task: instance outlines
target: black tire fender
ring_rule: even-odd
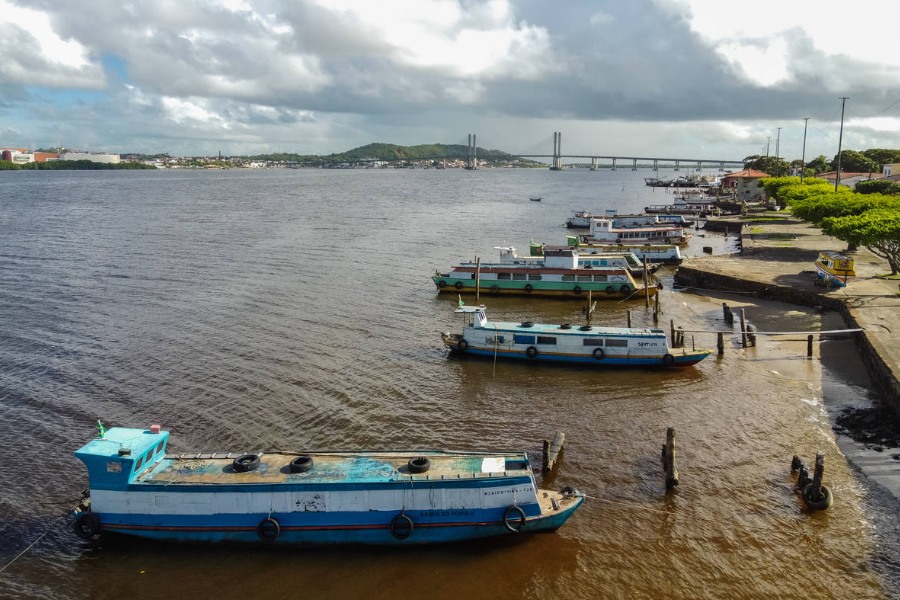
[[[671,366],[675,364],[675,357],[671,354],[666,354],[664,355],[662,360],[663,364],[667,366]]]
[[[462,282],[461,281],[457,281],[454,285],[454,286],[457,290],[461,290],[464,287]]]
[[[524,286],[524,290],[529,293],[533,291],[533,286],[529,283]]]
[[[667,244],[671,244],[671,239],[670,237],[666,237],[665,239],[665,243]]]
[[[457,343],[457,348],[459,352],[466,352],[469,346],[468,341],[463,338],[461,338]]]
[[[437,284],[438,288],[440,288],[442,289],[446,287],[446,281],[442,280],[439,280]]]
[[[820,486],[821,491],[821,495],[815,494],[812,482],[803,488],[802,495],[802,499],[809,510],[823,510],[829,508],[833,503],[833,496],[831,490],[827,487],[823,485]]]
[[[232,467],[235,472],[247,472],[252,471],[258,468],[260,464],[260,456],[257,454],[245,454],[234,459]]]
[[[529,346],[526,350],[525,352],[528,358],[533,360],[537,357],[538,353],[537,349],[533,346]]]
[[[430,460],[424,456],[420,456],[409,459],[408,464],[409,473],[421,474],[427,472],[430,468]]]
[[[306,455],[300,455],[291,461],[290,466],[290,473],[301,473],[306,472],[312,469],[314,464],[313,457]]]
[[[100,534],[101,527],[100,518],[94,513],[89,511],[80,513],[75,519],[73,523],[73,531],[81,538],[87,540],[91,540]]]
[[[495,295],[499,294],[499,287],[496,285],[492,285],[490,288],[490,290],[491,294]]]
[[[260,522],[257,527],[257,534],[261,541],[267,543],[272,543],[276,541],[280,534],[281,529],[280,524],[276,519],[270,516]]]
[[[401,512],[392,519],[390,523],[390,531],[393,537],[398,540],[404,540],[408,538],[412,535],[414,528],[414,524],[411,518],[406,514]]]
[[[615,292],[615,287],[612,285],[608,285],[607,287],[606,285],[605,291],[609,294],[614,294]]]
[[[595,348],[592,354],[594,359],[598,360],[602,360],[605,356],[604,352],[602,348]]]
[[[631,292],[631,287],[627,284],[623,284],[620,288],[620,292],[624,294],[627,294]]]
[[[574,294],[579,295],[582,293],[582,288],[579,286],[575,286],[573,290]]]
[[[512,505],[505,510],[503,519],[504,527],[512,533],[519,533],[524,529],[527,519],[524,510],[518,506]]]

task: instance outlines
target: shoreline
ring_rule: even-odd
[[[677,269],[674,280],[677,287],[722,292],[736,292],[757,298],[836,312],[840,314],[848,328],[863,329],[853,337],[877,397],[871,409],[845,411],[835,416],[832,428],[848,461],[869,479],[887,489],[896,499],[900,499],[900,342],[893,323],[900,314],[900,294],[897,280],[879,279],[876,275],[890,272],[887,262],[863,249],[853,254],[857,276],[844,288],[827,290],[817,285],[813,262],[821,250],[845,251],[845,243],[825,235],[816,227],[787,215],[779,214],[761,220],[745,217],[717,219],[715,226],[739,236],[739,253],[688,258]]]

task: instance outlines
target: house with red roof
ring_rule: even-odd
[[[725,175],[721,177],[722,186],[723,190],[727,190],[733,192],[733,196],[737,201],[754,202],[765,201],[767,197],[764,190],[759,184],[762,179],[770,177],[770,174],[754,169],[746,169],[742,171]]]

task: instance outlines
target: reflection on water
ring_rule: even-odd
[[[494,246],[563,241],[565,218],[578,209],[632,211],[667,200],[633,172],[464,171],[285,171],[252,172],[36,173],[6,175],[0,244],[0,404],[6,424],[0,437],[8,452],[0,474],[3,565],[40,540],[1,574],[0,596],[22,598],[293,597],[299,592],[327,598],[548,598],[552,597],[711,598],[807,597],[811,581],[820,597],[890,598],[880,575],[897,544],[874,533],[873,517],[889,522],[835,445],[824,398],[839,393],[846,402],[861,391],[856,382],[807,358],[804,339],[760,338],[760,346],[744,349],[729,335],[724,353],[685,370],[592,370],[448,356],[438,334],[458,328],[455,296],[437,296],[429,276],[463,259],[494,256]],[[90,549],[66,531],[58,518],[86,486],[86,473],[70,453],[91,437],[97,416],[109,425],[162,424],[173,432],[172,451],[314,448],[426,447],[526,449],[539,464],[542,441],[559,429],[567,435],[564,459],[552,485],[574,485],[591,497],[557,534],[426,549],[275,550],[258,548],[200,548],[119,542]],[[684,326],[696,346],[715,347],[723,299],[674,292],[664,273],[659,327]],[[839,329],[837,317],[778,304],[723,297],[763,330]],[[826,478],[838,501],[827,513],[807,514],[793,490],[789,459],[796,453],[810,463],[818,450],[826,453]],[[488,298],[491,319],[580,323],[580,302]],[[600,303],[594,323],[613,325],[653,325],[651,314],[640,301]],[[667,426],[676,428],[680,486],[666,495],[659,454]],[[834,340],[826,352],[854,355],[852,342]],[[702,244],[728,249],[728,238],[697,234]]]

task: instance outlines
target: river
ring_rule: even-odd
[[[0,172],[0,442],[5,450],[0,475],[0,598],[447,598],[892,598],[900,595],[896,509],[852,468],[835,442],[828,406],[865,404],[867,381],[851,340],[829,339],[807,360],[805,335],[794,339],[762,338],[757,347],[743,349],[730,336],[724,353],[682,370],[580,370],[447,356],[439,332],[459,329],[453,295],[437,295],[429,275],[464,259],[498,257],[495,246],[514,245],[525,253],[530,240],[564,244],[565,220],[575,209],[634,211],[672,198],[642,183],[646,172],[569,170],[285,170]],[[108,426],[162,426],[172,432],[172,450],[435,448],[528,450],[539,465],[542,441],[564,431],[567,441],[559,471],[547,484],[575,486],[590,498],[556,534],[420,549],[317,549],[222,548],[119,542],[91,546],[67,530],[64,515],[87,485],[86,471],[71,453],[92,437],[98,417]],[[760,331],[842,329],[838,315],[724,294],[710,297],[673,290],[671,271],[662,271],[662,324],[709,332],[723,327],[721,302],[743,309]],[[488,318],[512,321],[579,322],[580,302],[488,297]],[[795,453],[811,466],[817,450],[826,454],[826,481],[836,497],[831,510],[808,514],[792,488],[790,460]],[[629,309],[635,325],[652,323],[642,300],[600,302],[594,323],[624,326]],[[667,426],[676,428],[680,486],[667,494],[659,457]],[[688,251],[733,249],[734,240],[699,230]],[[715,348],[715,334],[694,334],[691,343]]]

